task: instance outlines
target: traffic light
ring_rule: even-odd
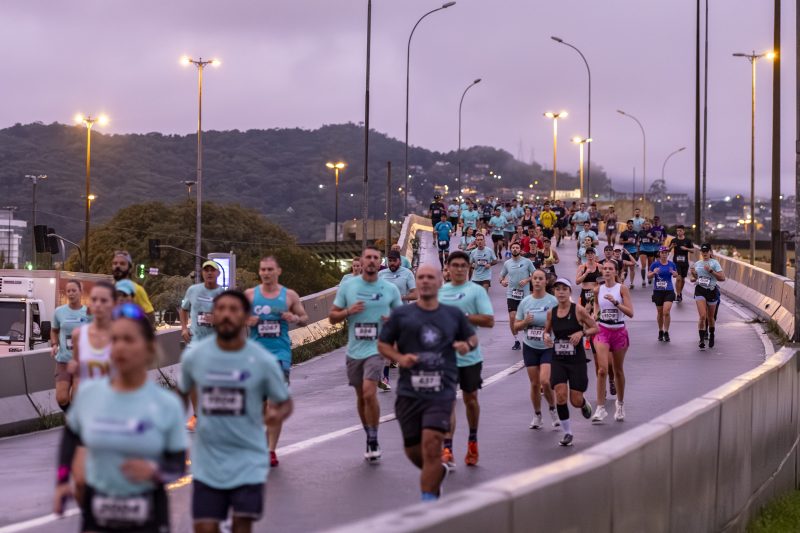
[[[156,260],[160,259],[160,240],[156,239],[149,239],[148,243],[149,253],[149,258],[152,260]]]
[[[139,264],[137,270],[137,275],[139,279],[144,279],[146,270],[145,269],[145,265],[143,264]]]
[[[48,251],[48,242],[47,244],[48,236],[47,238],[48,229],[46,225],[34,225],[34,233],[35,247],[36,253],[44,253]]]

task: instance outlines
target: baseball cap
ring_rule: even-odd
[[[703,251],[711,251],[711,247],[710,244],[706,243],[703,243],[700,248],[702,252]]]
[[[135,293],[135,287],[132,281],[126,279],[118,281],[115,285],[115,289],[117,292],[121,292],[129,296],[133,296]]]
[[[208,266],[212,267],[213,268],[218,271],[222,270],[221,269],[219,264],[212,260],[206,260],[202,265],[202,269],[203,269]]]
[[[664,246],[660,246],[659,250],[659,254],[661,252],[669,252],[670,249],[668,247]]]
[[[553,286],[560,285],[558,284],[563,285],[572,290],[572,284],[568,279],[564,278],[559,278],[554,282]]]
[[[396,250],[390,250],[387,255],[388,260],[389,259],[400,259],[400,252]]]

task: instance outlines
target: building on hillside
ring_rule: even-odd
[[[16,208],[0,208],[0,255],[2,266],[11,265],[11,268],[21,268],[21,252],[23,237],[27,227],[27,221],[14,218]]]

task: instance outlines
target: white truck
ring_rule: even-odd
[[[84,304],[88,300],[89,292],[94,283],[101,280],[113,281],[110,276],[57,271],[0,270],[0,357],[11,354],[16,355],[46,347],[49,343],[50,333],[55,308],[66,303],[65,289],[68,281],[77,280],[82,283]]]

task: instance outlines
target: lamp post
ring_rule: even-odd
[[[585,198],[588,205],[589,201],[589,196],[588,181],[587,179],[586,194],[584,197],[584,145],[588,143],[589,147],[592,140],[591,138],[582,138],[577,136],[572,139],[572,143],[578,144],[579,148],[579,172],[580,184],[581,198]]]
[[[335,215],[334,238],[334,256],[336,261],[338,262],[338,227],[339,187],[339,174],[340,170],[345,168],[346,164],[343,162],[327,162],[326,167],[334,170],[335,176]]]
[[[458,176],[456,180],[456,193],[460,198],[461,192],[461,185],[460,181],[461,177],[461,150],[462,128],[462,110],[464,98],[469,90],[476,85],[481,82],[481,77],[473,81],[464,91],[461,97],[459,106],[458,135]]]
[[[569,115],[565,110],[558,113],[550,112],[545,112],[544,116],[553,120],[553,186],[552,199],[556,201],[557,179],[557,124],[559,118],[565,118]]]
[[[756,93],[756,62],[761,58],[773,59],[776,55],[772,52],[756,54],[754,50],[751,54],[741,53],[734,53],[733,56],[746,58],[751,63],[751,148],[750,169],[751,173],[750,186],[750,213],[751,217],[750,234],[750,251],[749,264],[754,265],[756,232],[755,203],[755,131]]]
[[[179,182],[182,183],[187,189],[187,201],[191,202],[191,193],[192,187],[196,185],[196,181],[190,180],[186,180]]]
[[[645,131],[640,121],[636,117],[621,110],[617,110],[618,113],[631,119],[635,121],[639,127],[641,131],[643,140],[643,159],[642,182],[643,183],[642,194],[643,206],[645,205],[647,192],[646,189],[646,136]]]
[[[76,123],[83,123],[87,130],[86,161],[86,169],[85,188],[86,192],[85,214],[84,259],[84,271],[88,271],[90,263],[90,244],[89,240],[90,224],[90,200],[89,200],[91,184],[90,168],[91,158],[91,134],[93,126],[96,123],[102,126],[108,124],[108,119],[106,115],[102,115],[93,118],[91,115],[84,116],[80,114],[75,116]]]
[[[371,38],[372,0],[368,0],[367,5],[366,58],[365,108],[364,129],[364,161],[362,217],[362,249],[366,248],[367,238],[368,214],[368,175],[369,153],[369,123],[370,101],[370,73],[371,51]]]
[[[32,228],[36,227],[36,216],[37,204],[36,195],[38,182],[47,179],[47,175],[39,174],[41,175],[25,175],[25,178],[31,180],[33,186],[32,191]],[[32,244],[32,250],[31,261],[33,269],[37,269],[35,238],[34,231],[31,232]]]
[[[426,13],[418,19],[409,36],[407,48],[406,79],[405,125],[405,172],[404,203],[404,214],[408,214],[408,207],[409,169],[409,117],[410,83],[410,58],[411,42],[415,31],[424,18],[434,13],[455,5],[456,1],[451,1],[444,4],[440,7],[432,10]]]
[[[669,154],[665,159],[662,165],[661,179],[663,183],[664,181],[665,183],[665,168],[668,161],[675,155],[687,149],[685,148],[687,147],[682,147],[678,149]]]
[[[193,65],[197,68],[198,76],[198,104],[197,149],[196,184],[196,224],[195,247],[195,280],[201,279],[201,267],[202,217],[202,100],[203,78],[204,68],[209,65],[216,67],[220,66],[221,62],[217,59],[203,60],[201,56],[198,60],[185,56],[181,59],[181,63],[185,66]]]
[[[551,39],[558,43],[562,44],[571,48],[579,54],[583,61],[586,67],[588,76],[588,130],[587,135],[590,140],[592,136],[591,128],[592,114],[592,83],[591,72],[588,61],[582,52],[575,46],[565,41],[561,38],[556,36],[551,36]],[[588,199],[591,195],[590,191],[591,179],[591,144],[589,144],[587,148],[587,159],[586,182],[586,196]]]

